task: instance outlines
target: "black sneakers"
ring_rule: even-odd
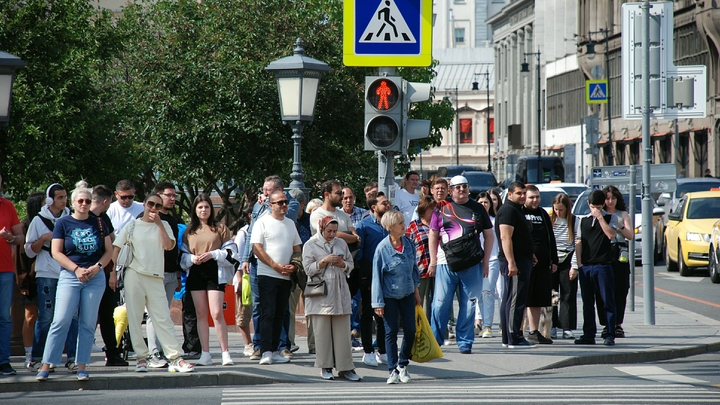
[[[581,336],[581,337],[575,340],[574,343],[580,345],[594,345],[595,343],[595,339],[593,338],[588,338],[584,336]]]
[[[552,340],[543,336],[540,332],[536,330],[537,331],[529,332],[526,339],[531,343],[536,344],[552,344],[553,342]]]

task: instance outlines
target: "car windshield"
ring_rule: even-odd
[[[589,204],[588,206],[587,200],[589,193],[585,193],[579,197],[575,207],[576,207],[575,212],[572,213],[577,216],[586,215],[590,214]],[[635,210],[636,214],[640,214],[642,211],[642,196],[638,195],[635,200]],[[623,194],[623,198],[626,204],[627,211],[629,211],[629,194]]]
[[[690,192],[704,191],[708,191],[712,188],[720,187],[720,179],[716,182],[709,181],[707,182],[691,182],[681,183],[677,185],[676,195],[678,199]]]
[[[561,191],[540,191],[540,206],[543,207],[552,207],[552,202],[555,196],[561,193]]]
[[[709,197],[705,198],[694,198],[690,199],[686,217],[688,219],[709,219],[720,218],[720,197]]]
[[[573,186],[562,186],[562,189],[567,193],[571,200],[571,203],[574,203],[578,196],[583,192],[587,190],[587,187]]]
[[[494,187],[493,176],[490,174],[475,174],[465,173],[464,175],[467,179],[471,187],[475,189],[479,188],[482,189],[488,189]]]

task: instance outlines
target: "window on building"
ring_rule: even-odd
[[[460,44],[465,43],[465,28],[455,28],[454,31],[455,38],[455,42],[456,44]]]
[[[460,138],[460,143],[472,143],[472,119],[460,119],[460,132],[459,130]]]
[[[489,121],[489,126],[490,130],[489,135],[489,144],[493,144],[494,142],[494,131],[495,133],[494,124],[494,118],[490,118]]]

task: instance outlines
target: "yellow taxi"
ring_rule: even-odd
[[[697,267],[707,267],[709,259],[709,249],[711,234],[713,226],[720,218],[720,189],[713,189],[712,191],[696,192],[689,193],[681,198],[675,210],[668,215],[668,222],[665,231],[665,241],[666,263],[668,271],[678,270],[682,276],[691,276]]]

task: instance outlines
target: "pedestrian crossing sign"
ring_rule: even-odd
[[[343,61],[346,66],[386,66],[390,67],[413,66],[430,66],[432,57],[432,0],[344,0],[344,14]]]
[[[586,90],[586,104],[604,104],[608,103],[608,95],[607,91],[608,81],[606,80],[587,80],[585,88]]]

